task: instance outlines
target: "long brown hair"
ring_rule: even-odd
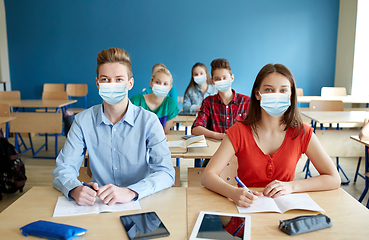
[[[198,62],[192,67],[191,74],[191,79],[189,84],[185,91],[185,95],[190,88],[194,88],[196,83],[195,84],[194,79],[193,72],[196,67],[202,67],[205,71],[207,79],[206,81],[208,85],[211,84],[212,84],[209,72],[205,64]]]
[[[246,118],[241,122],[247,125],[251,125],[252,130],[257,134],[256,128],[256,124],[261,118],[261,113],[260,100],[256,100],[256,95],[260,89],[261,84],[265,77],[269,74],[276,72],[281,74],[286,77],[289,81],[291,86],[291,104],[290,106],[283,115],[281,120],[281,124],[286,124],[285,131],[289,127],[294,128],[294,139],[299,135],[301,131],[305,132],[299,111],[298,106],[295,81],[292,73],[288,68],[281,64],[267,64],[260,70],[255,80],[250,97],[250,104]]]

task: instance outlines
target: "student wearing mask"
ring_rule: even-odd
[[[249,105],[249,97],[235,92],[231,87],[234,77],[229,63],[226,59],[220,58],[212,61],[211,65],[212,69],[211,68],[212,81],[218,91],[218,94],[205,98],[199,111],[197,117],[192,126],[191,131],[193,135],[203,135],[206,137],[220,140],[224,138],[226,130],[230,127],[238,120],[243,120],[247,113]]]
[[[169,97],[173,98],[178,106],[178,96],[176,88],[173,85],[167,95]],[[152,71],[151,78],[153,74],[153,73],[157,71],[158,69],[163,68],[167,69],[167,67],[162,63],[157,63],[152,67]],[[151,86],[148,88],[144,88],[142,94],[145,95],[150,94],[154,91],[152,91],[152,87]]]
[[[172,164],[170,152],[166,143],[166,138],[157,117],[153,114],[132,104],[127,97],[128,91],[132,89],[134,82],[132,75],[131,61],[126,51],[118,48],[110,48],[99,53],[97,57],[97,70],[96,85],[103,100],[102,104],[96,105],[76,115],[63,148],[56,159],[56,167],[53,173],[53,186],[69,198],[73,198],[79,205],[93,205],[97,196],[106,204],[125,203],[135,199],[139,199],[173,185],[175,172]],[[79,169],[84,159],[87,150],[89,154],[89,164],[92,174],[91,182],[88,184],[92,187],[83,186],[78,179]]]
[[[200,109],[203,100],[208,96],[215,95],[217,91],[211,80],[210,75],[206,67],[203,63],[197,62],[192,68],[191,75],[191,79],[189,84],[186,90],[184,95],[183,108],[183,113],[193,114],[197,113]]]
[[[296,86],[292,73],[284,66],[280,64],[268,64],[259,71],[252,89],[249,111],[245,119],[236,123],[226,131],[226,135],[217,151],[202,174],[201,181],[205,187],[226,197],[232,199],[238,206],[248,207],[256,201],[258,196],[262,195],[274,198],[283,195],[298,192],[329,190],[339,188],[341,181],[338,173],[331,159],[325,151],[311,128],[302,122],[297,105]],[[238,162],[237,175],[247,187],[264,187],[263,193],[255,192],[251,193],[244,189],[229,185],[220,178],[220,174],[233,156],[237,156]],[[294,181],[296,166],[302,154],[306,154],[321,175],[306,179]]]
[[[167,68],[161,68],[153,73],[151,81],[150,86],[153,92],[150,94],[144,95],[142,94],[131,97],[131,101],[135,106],[140,106],[144,109],[149,111],[155,113],[159,119],[163,127],[165,134],[168,134],[173,123],[174,119],[178,115],[179,110],[173,98],[167,96],[172,86],[173,79],[171,74]]]

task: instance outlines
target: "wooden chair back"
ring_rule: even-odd
[[[20,91],[1,91],[0,94],[0,100],[20,100],[21,98],[21,96]]]
[[[68,96],[66,91],[44,91],[42,94],[42,100],[68,100]]]
[[[17,133],[31,133],[35,132],[42,133],[49,133],[62,134],[62,113],[47,113],[25,112],[15,112],[10,115],[16,117],[14,120],[10,121],[10,132]]]
[[[63,91],[61,92],[65,91],[65,85],[61,83],[62,84],[50,83],[45,83],[43,86],[43,92],[56,92]]]
[[[237,174],[237,170],[238,166],[237,157],[234,156],[228,164],[226,168],[224,169],[220,175],[221,178],[230,185],[237,186],[237,181],[236,183],[235,177]],[[200,187],[202,186],[201,181],[201,175],[205,168],[197,167],[189,167],[187,171],[188,175],[188,187]]]
[[[303,96],[303,89],[301,88],[296,88],[296,95],[299,96]]]
[[[344,104],[342,101],[338,100],[312,100],[309,105],[309,110],[314,111],[343,111],[344,109]]]
[[[88,93],[88,89],[87,84],[67,84],[66,87],[66,91],[68,96],[75,97],[83,97],[87,95]]]
[[[344,87],[322,87],[321,90],[321,95],[322,97],[333,96],[346,96],[347,94],[346,88]]]
[[[9,104],[3,103],[1,104],[0,105],[0,117],[9,117],[10,115],[10,108]]]
[[[88,183],[89,181],[90,183],[91,177],[93,175],[89,175],[88,169],[89,171],[88,167],[80,167],[79,172],[78,180],[82,182]]]

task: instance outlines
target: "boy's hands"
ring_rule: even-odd
[[[106,204],[110,206],[115,204],[116,203],[125,203],[130,202],[130,201],[138,196],[137,193],[130,189],[123,187],[118,187],[112,184],[108,184],[99,188],[97,192],[97,196]]]
[[[99,188],[97,183],[90,182],[89,185],[93,187],[93,189],[90,188],[82,185],[75,188],[70,191],[69,195],[75,200],[78,205],[85,206],[89,206],[93,205],[96,200],[97,192],[96,192]]]
[[[130,201],[138,196],[136,192],[132,191],[131,189],[118,187],[112,184],[107,185],[99,187],[97,183],[90,182],[89,185],[93,187],[93,189],[82,185],[77,187],[70,191],[69,195],[75,200],[78,205],[85,206],[89,206],[93,205],[96,200],[96,197],[98,197],[106,204],[110,206],[116,203],[126,203]]]

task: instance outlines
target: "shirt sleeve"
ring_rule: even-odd
[[[169,150],[164,132],[161,125],[159,121],[155,116],[156,115],[151,115],[150,119],[146,121],[147,128],[146,137],[146,143],[148,155],[148,162],[150,169],[150,173],[139,182],[126,187],[138,193],[138,200],[144,197],[167,188],[171,187],[174,183],[175,175],[175,171],[171,159],[171,154]]]
[[[188,113],[195,113],[198,105],[194,104],[192,104],[191,97],[192,94],[194,94],[194,92],[191,88],[187,90],[184,96],[183,108],[183,112]]]
[[[302,149],[303,153],[305,153],[309,145],[311,138],[311,137],[313,133],[313,128],[312,128],[305,124],[303,124],[304,130],[305,128],[305,133],[303,134],[302,141]]]
[[[174,118],[178,115],[179,109],[177,106],[176,102],[171,98],[169,97],[165,100],[167,100],[167,109],[168,107],[167,121],[168,121]]]
[[[53,186],[65,195],[68,199],[73,199],[69,197],[69,192],[73,189],[82,184],[77,178],[79,175],[79,170],[84,158],[86,151],[86,147],[84,141],[84,139],[78,118],[77,116],[71,127],[66,140],[65,144],[63,148],[56,159],[56,167],[52,174],[53,176]]]
[[[209,100],[207,99],[209,98],[205,98],[203,101],[202,105],[199,112],[198,111],[197,117],[194,122],[192,126],[192,128],[199,126],[201,126],[207,128],[207,124],[210,117],[210,113],[211,105]]]
[[[178,96],[176,88],[173,86],[172,87],[170,91],[169,90],[168,96],[174,99],[175,101],[176,106],[178,107]]]
[[[241,130],[239,126],[239,124],[243,124],[241,123],[236,123],[232,126],[227,130],[226,129],[226,133],[230,140],[232,144],[236,154],[239,152],[239,148],[241,136],[240,137],[241,132],[240,132]]]

